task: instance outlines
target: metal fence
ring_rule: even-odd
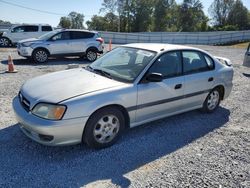
[[[150,32],[132,33],[128,33],[112,32],[98,31],[104,39],[107,44],[111,38],[113,43],[119,44],[134,43],[139,43],[143,42],[152,43],[161,43],[184,44],[197,44],[212,45],[232,43],[236,42],[249,41],[250,39],[250,30],[243,31],[229,31],[207,32]],[[0,24],[0,31],[6,30],[12,26],[8,24]]]
[[[106,43],[111,39],[113,44],[114,43],[121,44],[131,43],[135,43],[139,42],[140,43],[144,42],[149,43],[161,43],[184,44],[198,44],[211,45],[224,44],[236,42],[249,41],[250,39],[250,30],[247,30],[243,31],[230,31],[208,32],[155,32],[133,33],[129,33],[109,32],[99,31],[99,32],[103,38],[104,38]]]

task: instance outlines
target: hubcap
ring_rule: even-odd
[[[96,124],[93,131],[95,140],[101,144],[108,143],[113,140],[118,133],[119,131],[120,125],[119,121],[117,117],[113,115],[105,115],[107,116],[103,116]]]
[[[0,46],[5,46],[3,47],[9,46],[9,40],[5,38],[1,38],[0,41]]]
[[[47,53],[45,51],[41,50],[42,51],[37,51],[37,53],[35,55],[37,61],[40,62],[45,62],[46,61],[48,57],[47,58]]]
[[[88,51],[87,54],[87,59],[91,61],[93,61],[97,58],[97,54],[96,53],[92,51]]]
[[[209,110],[211,110],[215,109],[219,102],[219,96],[220,98],[219,93],[217,90],[214,90],[214,91],[210,93],[207,103],[207,106]]]

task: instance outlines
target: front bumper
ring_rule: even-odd
[[[64,120],[52,121],[54,120],[48,120],[40,118],[25,110],[20,102],[18,97],[15,97],[12,103],[16,118],[19,123],[20,127],[24,134],[33,140],[42,144],[47,145],[53,146],[62,145],[68,145],[80,143],[82,140],[82,136],[85,125],[87,121],[88,117],[83,117]]]
[[[30,47],[22,47],[18,45],[17,50],[19,55],[25,57],[31,57],[32,55],[33,49]]]

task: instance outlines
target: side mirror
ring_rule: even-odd
[[[162,74],[158,73],[151,73],[146,76],[146,80],[150,82],[160,82],[164,79],[163,78]]]

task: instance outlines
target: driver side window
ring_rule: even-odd
[[[165,78],[173,77],[181,75],[182,71],[182,65],[181,56],[180,52],[176,51],[174,52],[169,52],[164,54],[154,62],[154,63],[149,70],[149,73],[160,73]]]

